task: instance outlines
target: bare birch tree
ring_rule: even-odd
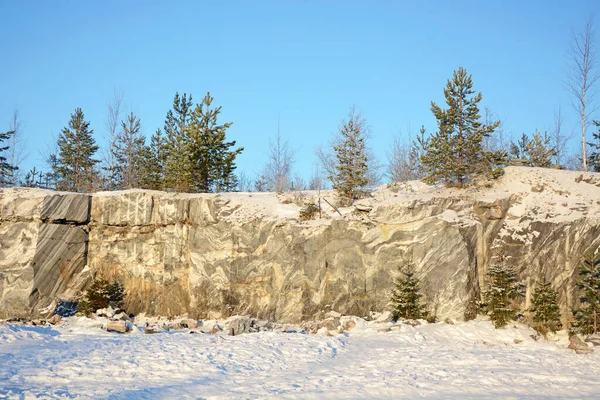
[[[26,152],[26,143],[23,134],[23,129],[18,110],[14,110],[10,125],[9,130],[13,132],[10,139],[10,144],[8,158],[8,163],[13,166],[22,167],[27,155]],[[19,183],[24,172],[17,168],[13,173],[10,184],[12,186],[17,186]]]
[[[554,116],[553,125],[549,131],[551,146],[555,149],[554,163],[557,168],[566,168],[566,147],[567,143],[573,134],[566,135],[563,126],[563,120],[561,107],[559,106],[557,110],[554,111]]]
[[[272,191],[279,193],[289,190],[292,183],[291,173],[294,162],[295,150],[291,149],[288,141],[283,139],[281,135],[278,122],[278,128],[277,135],[274,140],[269,139],[269,146],[266,154],[267,160],[260,174],[260,179],[264,186],[263,190]]]
[[[593,27],[593,16],[586,21],[582,31],[578,32],[573,29],[571,42],[568,55],[568,75],[565,83],[568,90],[573,96],[572,105],[578,115],[581,128],[581,153],[582,169],[587,172],[586,130],[589,124],[588,117],[593,111],[594,86],[598,79],[595,49],[596,44],[595,33]]]

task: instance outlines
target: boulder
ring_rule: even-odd
[[[158,332],[153,328],[146,327],[144,330],[144,334],[154,334]]]
[[[109,318],[113,318],[115,315],[115,310],[109,307],[105,308],[96,310],[95,314],[98,316]]]
[[[588,335],[585,339],[585,342],[590,343],[592,343],[593,346],[600,346],[600,335],[596,334],[590,334],[592,335]]]
[[[372,211],[373,207],[371,205],[362,203],[355,203],[354,206],[355,210],[361,212],[368,212]]]
[[[323,327],[317,330],[317,335],[324,336],[334,336],[338,333],[329,330],[325,327]]]
[[[48,323],[52,324],[53,325],[59,324],[61,322],[62,318],[59,314],[54,314],[48,319]]]
[[[31,321],[32,325],[37,326],[45,325],[46,323],[46,321],[45,320],[35,319]]]
[[[593,352],[594,350],[591,348],[576,335],[574,335],[569,338],[569,342],[568,348],[573,350],[578,354],[588,354]]]
[[[307,333],[312,334],[316,334],[320,327],[319,328],[319,323],[314,321],[307,321],[303,323],[302,322],[301,326]]]
[[[209,333],[213,335],[221,333],[223,330],[223,329],[220,325],[216,324],[214,324],[210,330]]]
[[[375,322],[380,323],[384,323],[391,322],[393,319],[393,314],[389,311],[384,311],[382,312],[373,314],[374,320]]]
[[[223,330],[228,334],[232,336],[238,335],[240,334],[249,332],[251,324],[251,318],[248,316],[233,316],[224,321],[223,326]]]
[[[342,325],[342,329],[344,332],[348,332],[352,330],[352,329],[356,327],[356,322],[352,320],[346,320]]]
[[[182,323],[176,322],[169,326],[169,330],[179,330],[183,329]]]
[[[320,322],[319,324],[319,328],[323,328],[324,327],[329,331],[337,331],[340,326],[340,319],[338,318],[327,318],[327,319]]]
[[[388,333],[386,332],[391,332],[391,328],[387,327],[382,327],[384,328],[380,328],[379,327],[378,332]]]
[[[126,333],[130,331],[131,329],[131,324],[129,324],[125,321],[109,321],[106,325],[106,330],[110,332]]]
[[[198,321],[193,319],[184,319],[179,323],[184,327],[190,329],[197,329],[199,324],[198,325]]]
[[[131,321],[131,318],[124,312],[120,312],[116,314],[110,319],[117,321],[121,320],[122,321]]]
[[[499,220],[503,218],[503,211],[501,207],[499,206],[494,206],[490,208],[489,208],[487,212],[486,213],[486,219],[491,220]]]

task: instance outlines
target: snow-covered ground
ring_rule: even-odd
[[[566,333],[550,341],[532,339],[533,330],[520,325],[496,331],[489,322],[480,320],[455,324],[426,324],[415,327],[403,324],[388,332],[377,332],[389,324],[359,322],[349,333],[331,337],[296,333],[264,332],[231,336],[192,333],[186,330],[147,335],[136,329],[133,333],[122,335],[84,326],[83,320],[72,317],[63,326],[47,327],[0,325],[0,398],[114,398],[121,399],[144,398],[378,398],[555,398],[600,398],[600,352],[587,355],[578,355],[567,349]]]

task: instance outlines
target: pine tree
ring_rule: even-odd
[[[517,281],[517,276],[515,270],[500,263],[490,267],[487,276],[490,281],[489,288],[483,292],[484,304],[490,317],[496,328],[504,327],[510,321],[516,319],[517,311],[511,305],[511,301],[520,297],[524,296],[523,289],[523,285]]]
[[[368,159],[366,151],[366,122],[353,106],[349,112],[347,118],[343,120],[339,130],[341,140],[334,148],[336,160],[335,171],[329,178],[333,183],[333,188],[341,198],[345,199],[354,200],[363,197],[365,192],[365,187],[368,183]]]
[[[580,266],[579,274],[581,279],[577,282],[577,287],[581,290],[580,307],[574,311],[575,320],[573,325],[582,333],[587,334],[597,334],[600,323],[600,248],[586,256]]]
[[[9,164],[7,157],[3,154],[11,147],[7,145],[3,146],[3,142],[9,140],[15,131],[9,131],[4,133],[0,132],[0,187],[5,187],[9,185],[13,182],[13,177],[14,173],[17,169],[17,166]]]
[[[490,178],[495,178],[503,174],[502,166],[506,163],[506,153],[502,151],[493,151],[485,150],[482,143],[483,139],[491,135],[499,125],[500,121],[487,125],[480,122],[479,103],[482,99],[481,93],[475,94],[471,75],[467,75],[466,70],[461,67],[454,72],[452,80],[448,80],[444,93],[448,107],[445,111],[435,103],[431,102],[431,109],[437,120],[438,130],[431,138],[426,154],[422,157],[422,161],[427,170],[427,175],[423,181],[430,183],[435,183],[440,181],[448,184],[454,183],[461,187],[474,177],[480,175]]]
[[[552,287],[550,283],[545,280],[536,286],[535,290],[532,297],[532,303],[529,311],[533,313],[534,328],[543,335],[545,335],[549,332],[555,332],[563,327],[560,318],[560,310],[557,301],[557,296],[556,292]]]
[[[164,155],[164,185],[167,190],[173,190],[183,192],[189,192],[193,190],[193,151],[191,141],[187,131],[190,121],[193,104],[191,95],[188,97],[186,93],[181,97],[176,92],[173,102],[173,109],[168,111],[165,122],[164,129],[166,137],[166,145]]]
[[[412,262],[407,262],[404,266],[399,268],[400,274],[396,281],[395,287],[392,291],[391,303],[393,308],[393,317],[396,321],[398,318],[413,319],[421,319],[427,317],[426,307],[421,302],[422,297],[419,280],[416,278]]]
[[[589,167],[595,172],[600,172],[600,121],[594,119],[593,123],[598,129],[596,132],[592,133],[594,140],[593,142],[589,142],[588,144],[591,148],[591,152],[589,156]]]
[[[220,125],[217,121],[222,107],[211,108],[214,99],[208,92],[200,105],[199,103],[191,114],[188,130],[191,148],[193,177],[192,184],[195,190],[199,192],[217,192],[234,190],[237,185],[237,179],[234,172],[236,168],[235,159],[243,151],[243,147],[231,149],[236,145],[236,141],[226,141],[226,131],[233,124],[229,122]]]
[[[92,158],[98,149],[92,136],[93,132],[89,127],[90,123],[84,119],[84,115],[81,108],[77,108],[71,116],[68,127],[63,128],[57,141],[58,153],[56,168],[56,173],[58,177],[58,189],[63,190],[79,192],[84,191],[92,191],[95,178],[97,173],[94,168],[98,160]]]
[[[140,187],[141,179],[140,173],[142,168],[143,157],[144,155],[145,139],[141,132],[141,125],[140,120],[132,111],[127,117],[126,121],[121,121],[121,129],[116,136],[111,150],[115,164],[117,186],[121,189],[128,189],[136,187]]]
[[[520,165],[524,166],[549,168],[554,165],[553,160],[557,153],[555,149],[551,144],[551,137],[546,134],[545,132],[543,136],[537,129],[531,140],[527,135],[523,134],[521,138],[515,145],[514,141],[511,145],[511,159],[510,163],[514,165]]]
[[[161,130],[159,128],[151,137],[149,146],[144,146],[142,153],[141,176],[141,184],[143,189],[159,190],[163,189],[165,158],[166,146],[167,148],[166,142]]]

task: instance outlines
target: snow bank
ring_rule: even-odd
[[[70,318],[66,325],[53,328],[35,328],[0,325],[0,396],[18,397],[157,398],[361,398],[369,397],[476,398],[503,397],[532,398],[596,398],[600,387],[597,377],[600,372],[600,353],[577,355],[567,349],[562,335],[559,342],[532,339],[533,331],[520,324],[497,331],[487,320],[453,324],[425,324],[415,327],[404,324],[361,322],[351,332],[332,337],[314,335],[265,332],[235,336],[192,334],[187,331],[166,332],[150,335],[117,335],[84,326],[84,320]],[[391,327],[390,333],[379,332],[380,327]],[[83,328],[94,334],[81,335]]]

